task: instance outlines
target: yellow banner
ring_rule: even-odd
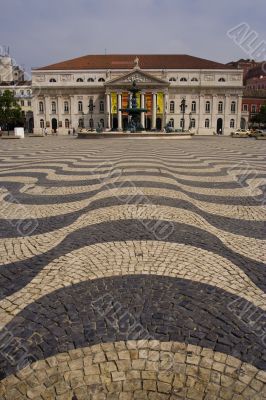
[[[141,106],[141,97],[140,93],[137,93],[136,95],[137,103],[137,107],[140,108]]]
[[[115,93],[111,93],[111,113],[113,114],[117,114],[117,94]]]
[[[164,97],[163,93],[158,93],[157,96],[157,113],[159,114],[163,114],[164,108]]]

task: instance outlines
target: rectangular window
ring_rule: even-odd
[[[223,112],[223,102],[219,102],[218,105],[218,112],[221,113]]]
[[[174,101],[171,101],[170,104],[170,113],[174,113],[175,111],[175,105]]]
[[[256,113],[257,111],[257,106],[256,105],[252,105],[251,110],[252,113]]]
[[[243,104],[243,111],[246,111],[247,113],[248,109],[248,104]]]

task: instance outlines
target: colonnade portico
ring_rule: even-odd
[[[145,99],[145,94],[151,94],[152,98],[152,105],[150,113],[141,112],[141,125],[147,130],[147,115],[151,120],[151,129],[156,129],[156,123],[158,115],[162,121],[162,125],[166,124],[166,116],[168,100],[168,92],[150,90],[150,89],[145,90],[140,88],[140,108],[146,108],[147,106]],[[112,119],[114,116],[118,118],[117,119],[118,124],[117,129],[122,132],[123,128],[123,114],[121,110],[123,104],[122,97],[122,93],[128,92],[128,97],[131,93],[126,90],[117,90],[113,89],[105,93],[106,111],[107,123],[106,125],[107,129],[112,129]],[[163,93],[164,98],[163,103],[163,109],[159,114],[157,111],[157,97],[158,93]],[[115,113],[112,113],[112,98],[111,93],[116,95],[117,103],[117,109]]]

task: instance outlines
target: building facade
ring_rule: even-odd
[[[221,130],[225,135],[240,127],[241,119],[243,84],[243,71],[222,64],[186,55],[142,55],[138,58],[134,55],[90,55],[32,70],[33,109],[35,127],[34,132],[39,134],[45,128],[51,131],[56,131],[60,134],[67,134],[70,128],[78,129],[84,127],[90,129],[101,125],[106,130],[127,130],[128,116],[119,110],[128,106],[129,90],[134,80],[140,90],[138,101],[140,107],[148,109],[141,116],[141,121],[146,130],[161,130],[168,124],[177,129],[190,129],[197,134],[209,135]],[[181,109],[181,102],[185,98],[185,109]]]

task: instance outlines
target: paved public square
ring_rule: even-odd
[[[117,139],[79,140],[73,137],[45,137],[20,140],[1,140],[0,145],[0,260],[0,399],[124,400],[143,399],[240,400],[245,399],[260,400],[266,398],[266,301],[266,249],[265,214],[266,142],[249,139],[234,139],[222,137],[200,137],[189,140]]]

